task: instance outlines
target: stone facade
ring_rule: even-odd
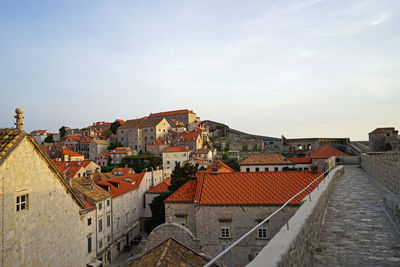
[[[371,152],[388,151],[400,151],[400,135],[399,137],[398,132],[395,128],[391,127],[387,127],[389,128],[378,128],[373,131],[369,133],[369,144],[370,150]]]
[[[396,194],[400,194],[400,152],[384,152],[382,153],[363,153],[361,156],[361,165],[364,170],[370,174],[376,180],[392,192]]]
[[[95,161],[98,156],[99,156],[106,151],[109,144],[107,141],[101,140],[94,140],[90,142],[89,147],[89,159],[93,161]]]
[[[239,238],[278,208],[274,206],[204,206],[206,205],[196,206],[194,204],[174,203],[166,203],[166,222],[170,224],[182,222],[179,218],[186,218],[185,226],[198,240],[198,244],[200,251],[214,257],[233,242]],[[266,237],[260,238],[257,231],[238,245],[233,251],[233,258],[234,266],[242,266],[252,260],[257,254],[279,230],[285,223],[285,213],[281,212],[272,218],[266,225]],[[221,223],[228,223],[230,230],[230,237],[226,238],[221,236]],[[167,234],[153,237],[158,241],[151,240],[152,245],[161,243]],[[299,206],[288,206],[289,219],[293,215]],[[228,257],[227,254],[218,261],[223,264],[228,264]],[[176,231],[168,233],[168,236],[175,238]]]
[[[0,176],[2,181],[0,185],[2,194],[1,200],[3,209],[0,216],[2,220],[1,227],[1,259],[3,266],[86,266],[89,256],[86,236],[82,236],[87,230],[84,223],[83,203],[78,201],[66,183],[56,169],[34,143],[33,138],[23,137],[16,146],[0,165]],[[26,198],[26,208],[17,212],[16,199],[24,194]]]

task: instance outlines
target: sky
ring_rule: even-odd
[[[312,137],[348,137],[352,140],[368,140],[368,133],[378,127],[400,127],[400,0],[301,0],[225,1],[221,0],[203,1],[131,1],[76,0],[38,1],[2,1],[0,9],[0,127],[14,127],[14,111],[17,106],[25,109],[24,130],[47,129],[56,132],[63,125],[75,128],[88,126],[97,121],[112,121],[116,119],[134,119],[158,112],[179,109],[192,109],[201,119],[222,122],[235,129],[254,134],[289,138]]]

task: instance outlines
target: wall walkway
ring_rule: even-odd
[[[337,179],[329,198],[328,205],[325,216],[318,245],[312,261],[314,266],[400,266],[400,234],[382,207],[382,196],[386,193],[384,188],[379,185],[371,176],[358,166],[345,166],[345,174]]]

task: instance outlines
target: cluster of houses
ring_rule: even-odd
[[[180,255],[193,255],[192,260],[196,259],[203,264],[208,258],[203,255],[213,256],[256,225],[322,173],[327,158],[347,155],[331,146],[319,146],[306,156],[286,158],[280,154],[258,154],[252,155],[240,163],[240,171],[236,172],[222,161],[216,160],[216,150],[205,147],[208,137],[208,130],[191,110],[182,110],[152,114],[144,118],[121,122],[115,137],[105,135],[111,124],[96,123],[84,130],[66,129],[66,134],[57,142],[50,144],[39,143],[37,136],[42,131],[36,131],[36,136],[23,132],[22,109],[16,109],[17,129],[0,129],[0,173],[2,191],[1,242],[2,251],[1,258],[3,265],[106,266],[121,253],[138,243],[144,232],[144,220],[152,216],[149,205],[156,196],[168,191],[171,184],[171,169],[182,163],[198,164],[203,167],[194,179],[188,181],[165,200],[165,223],[155,228],[145,242],[136,262],[145,262],[153,257],[160,257],[154,252],[162,247],[179,250]],[[257,232],[234,250],[234,262],[243,265],[249,262],[268,242],[286,221],[283,212],[260,227]],[[122,157],[141,152],[147,152],[162,156],[162,166],[138,173],[127,167],[115,168],[108,173],[102,173],[100,168],[111,162],[121,162]],[[288,207],[288,215],[292,216],[303,202],[304,194],[294,199]],[[112,137],[123,146],[106,150]],[[222,258],[220,262],[227,265],[228,258]]]

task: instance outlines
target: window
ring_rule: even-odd
[[[107,227],[110,227],[111,223],[111,217],[109,213],[107,216]]]
[[[89,226],[90,224],[91,226],[92,221],[91,217],[90,219],[89,217],[87,221]]]
[[[102,202],[100,202],[98,206],[98,209],[101,210],[102,208]]]
[[[78,177],[81,177],[81,175],[82,174],[78,173]]]
[[[100,250],[103,246],[103,241],[104,240],[100,239],[99,244],[99,245]]]
[[[187,216],[185,215],[179,215],[177,216],[176,217],[176,223],[183,226],[187,226]]]
[[[117,230],[119,230],[119,222],[120,218],[118,216],[116,226]]]
[[[26,195],[17,196],[16,199],[16,209],[17,213],[18,211],[27,210],[28,208],[28,198],[29,200],[28,194],[24,194]]]
[[[246,172],[250,172],[250,168],[246,168]]]
[[[274,171],[278,171],[278,167],[276,167],[275,166]]]
[[[108,207],[110,204],[110,199],[106,199],[108,200],[106,202]]]
[[[220,234],[220,238],[230,238],[231,236],[231,221],[219,221]]]
[[[265,167],[265,172],[268,172],[269,170],[269,168],[267,167]]]
[[[305,166],[304,171],[308,171],[308,168],[306,167]]]
[[[109,234],[107,237],[107,242],[110,242],[111,240],[111,236]]]
[[[302,171],[302,168],[301,167],[297,168],[300,170],[298,171]]]
[[[129,219],[128,212],[125,216],[125,223],[127,226],[129,222],[128,217]]]
[[[89,237],[88,240],[88,252],[89,254],[92,250],[92,237]]]
[[[259,172],[259,168],[257,166],[255,169],[256,172]]]
[[[186,153],[182,154],[186,157]]]
[[[99,232],[103,231],[102,230],[102,219],[99,219],[99,224],[98,229],[99,227]]]
[[[151,128],[151,132],[153,132],[153,128]]]
[[[170,163],[170,161],[167,161],[167,165],[171,164]]]
[[[258,228],[257,234],[257,238],[262,239],[268,239],[270,235],[270,232],[269,221],[268,221],[262,225]],[[262,222],[260,221],[256,222],[258,223]]]

